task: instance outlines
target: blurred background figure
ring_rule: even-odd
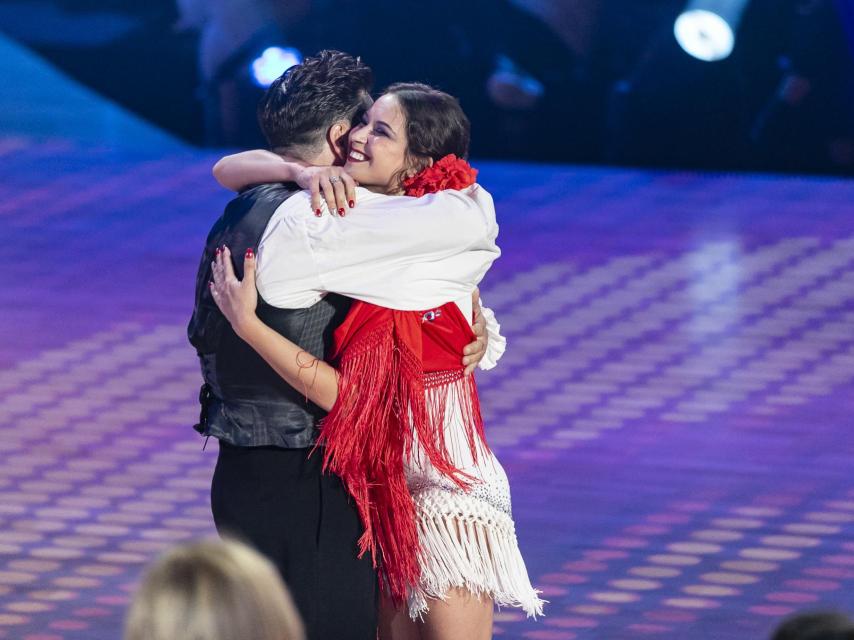
[[[133,599],[127,618],[124,640],[175,640],[179,639],[212,640],[305,640],[302,624],[286,588],[272,564],[255,551],[241,543],[234,541],[210,540],[179,546],[166,553],[149,568]]]
[[[854,168],[854,86],[850,53],[854,50],[854,3],[830,0],[798,0],[786,6],[790,27],[777,60],[779,80],[753,121],[750,135],[761,156],[761,162],[778,169],[791,171],[803,167],[817,171]]]
[[[45,56],[78,79],[189,142],[214,147],[248,148],[262,145],[254,109],[265,87],[289,66],[327,47],[362,56],[375,71],[378,89],[400,80],[427,81],[459,97],[473,124],[475,157],[729,170],[759,170],[851,174],[854,170],[854,4],[849,0],[634,0],[437,0],[427,3],[410,0],[153,0],[143,5],[126,0],[6,0],[0,4],[0,29]]]
[[[852,18],[839,11],[845,4],[827,0],[695,0],[691,2],[662,2],[653,35],[642,43],[636,55],[637,62],[614,86],[610,97],[606,160],[621,164],[646,164],[727,169],[850,172],[854,167],[848,148],[852,140],[852,54],[845,28]],[[691,43],[674,38],[674,24],[684,9],[722,6],[738,6],[727,26],[731,31],[726,53],[712,60],[700,53],[693,55],[686,49]]]
[[[205,143],[209,146],[239,145],[256,146],[264,143],[256,125],[255,107],[265,88],[291,65],[300,62],[299,54],[285,52],[279,46],[286,37],[280,25],[292,23],[306,16],[311,3],[306,0],[285,1],[277,0],[177,0],[179,19],[176,25],[177,30],[196,32],[198,39],[199,96],[204,113]]]
[[[814,612],[795,615],[784,621],[774,632],[770,640],[854,640],[854,623],[845,615],[835,612]]]
[[[386,0],[321,0],[279,3],[273,0],[179,0],[183,24],[200,29],[200,63],[209,143],[248,146],[260,144],[254,119],[254,107],[266,86],[289,66],[325,47],[361,55],[376,72],[378,89],[400,80],[415,80],[434,84],[459,97],[469,113],[475,113],[495,134],[475,137],[482,141],[481,154],[515,156],[530,154],[533,147],[526,140],[543,133],[544,117],[553,120],[572,103],[573,54],[563,40],[537,17],[506,0],[471,0],[464,3],[440,0],[427,4]],[[571,142],[568,133],[552,143],[565,149]],[[550,155],[558,160],[566,151],[556,148]]]

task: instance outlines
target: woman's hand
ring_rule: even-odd
[[[355,206],[356,190],[357,182],[339,166],[318,167],[314,166],[303,167],[296,177],[297,184],[304,189],[310,190],[312,210],[319,215],[322,211],[322,201],[325,200],[329,211],[342,216],[346,214],[347,210]]]
[[[296,182],[301,188],[310,190],[312,210],[319,216],[322,212],[322,201],[326,201],[329,212],[344,216],[347,210],[354,207],[356,203],[356,181],[340,167],[331,166],[323,167],[308,166],[301,162],[285,159],[271,152],[263,150],[251,150],[223,157],[214,166],[213,175],[221,185],[234,191],[240,191],[254,184],[285,182]]]
[[[246,329],[254,322],[260,322],[255,312],[258,299],[255,278],[256,263],[254,254],[251,248],[247,250],[244,259],[244,278],[241,282],[236,277],[232,263],[230,250],[226,246],[217,249],[215,259],[212,263],[213,279],[210,284],[213,299],[236,333],[242,337]]]
[[[231,260],[231,252],[225,246],[217,253],[213,264],[213,280],[210,284],[213,299],[238,336],[248,344],[291,386],[304,392],[307,398],[328,412],[335,403],[338,395],[338,378],[336,370],[329,364],[316,358],[263,323],[255,314],[258,298],[256,287],[256,259],[251,249],[247,250],[244,260],[244,277],[242,281],[237,280]]]

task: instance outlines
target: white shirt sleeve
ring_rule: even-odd
[[[448,190],[417,198],[402,196],[379,196],[359,189],[359,205],[344,217],[326,215],[306,222],[308,241],[322,291],[337,293],[383,306],[403,310],[429,309],[471,294],[500,252],[495,242],[498,230],[492,196],[480,186],[474,185],[462,191]]]
[[[310,195],[299,193],[284,201],[274,213],[263,234],[256,249],[257,255],[256,286],[265,302],[275,307],[284,309],[307,308],[319,301],[325,294],[321,290],[320,281],[306,234],[305,210],[310,209]]]
[[[486,325],[486,330],[488,339],[486,352],[480,362],[478,367],[483,370],[489,370],[497,366],[498,361],[503,355],[506,349],[506,338],[500,332],[500,325],[497,321],[494,312],[489,308],[484,306],[481,299],[480,304],[481,309]]]

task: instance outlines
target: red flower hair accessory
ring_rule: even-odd
[[[453,189],[458,190],[463,189],[475,183],[478,171],[474,169],[464,160],[453,154],[449,154],[436,162],[431,166],[425,168],[413,176],[403,181],[405,195],[417,197],[447,189]]]

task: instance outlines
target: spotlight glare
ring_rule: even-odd
[[[300,52],[293,48],[274,47],[266,48],[261,55],[252,62],[251,68],[254,81],[261,87],[267,87],[288,69],[302,62],[302,56]]]
[[[711,11],[700,9],[693,9],[682,12],[677,19],[674,25],[674,34],[679,44],[687,53],[696,58],[705,61],[718,61],[727,58],[732,52],[735,42],[735,36],[733,26],[718,14]]]

